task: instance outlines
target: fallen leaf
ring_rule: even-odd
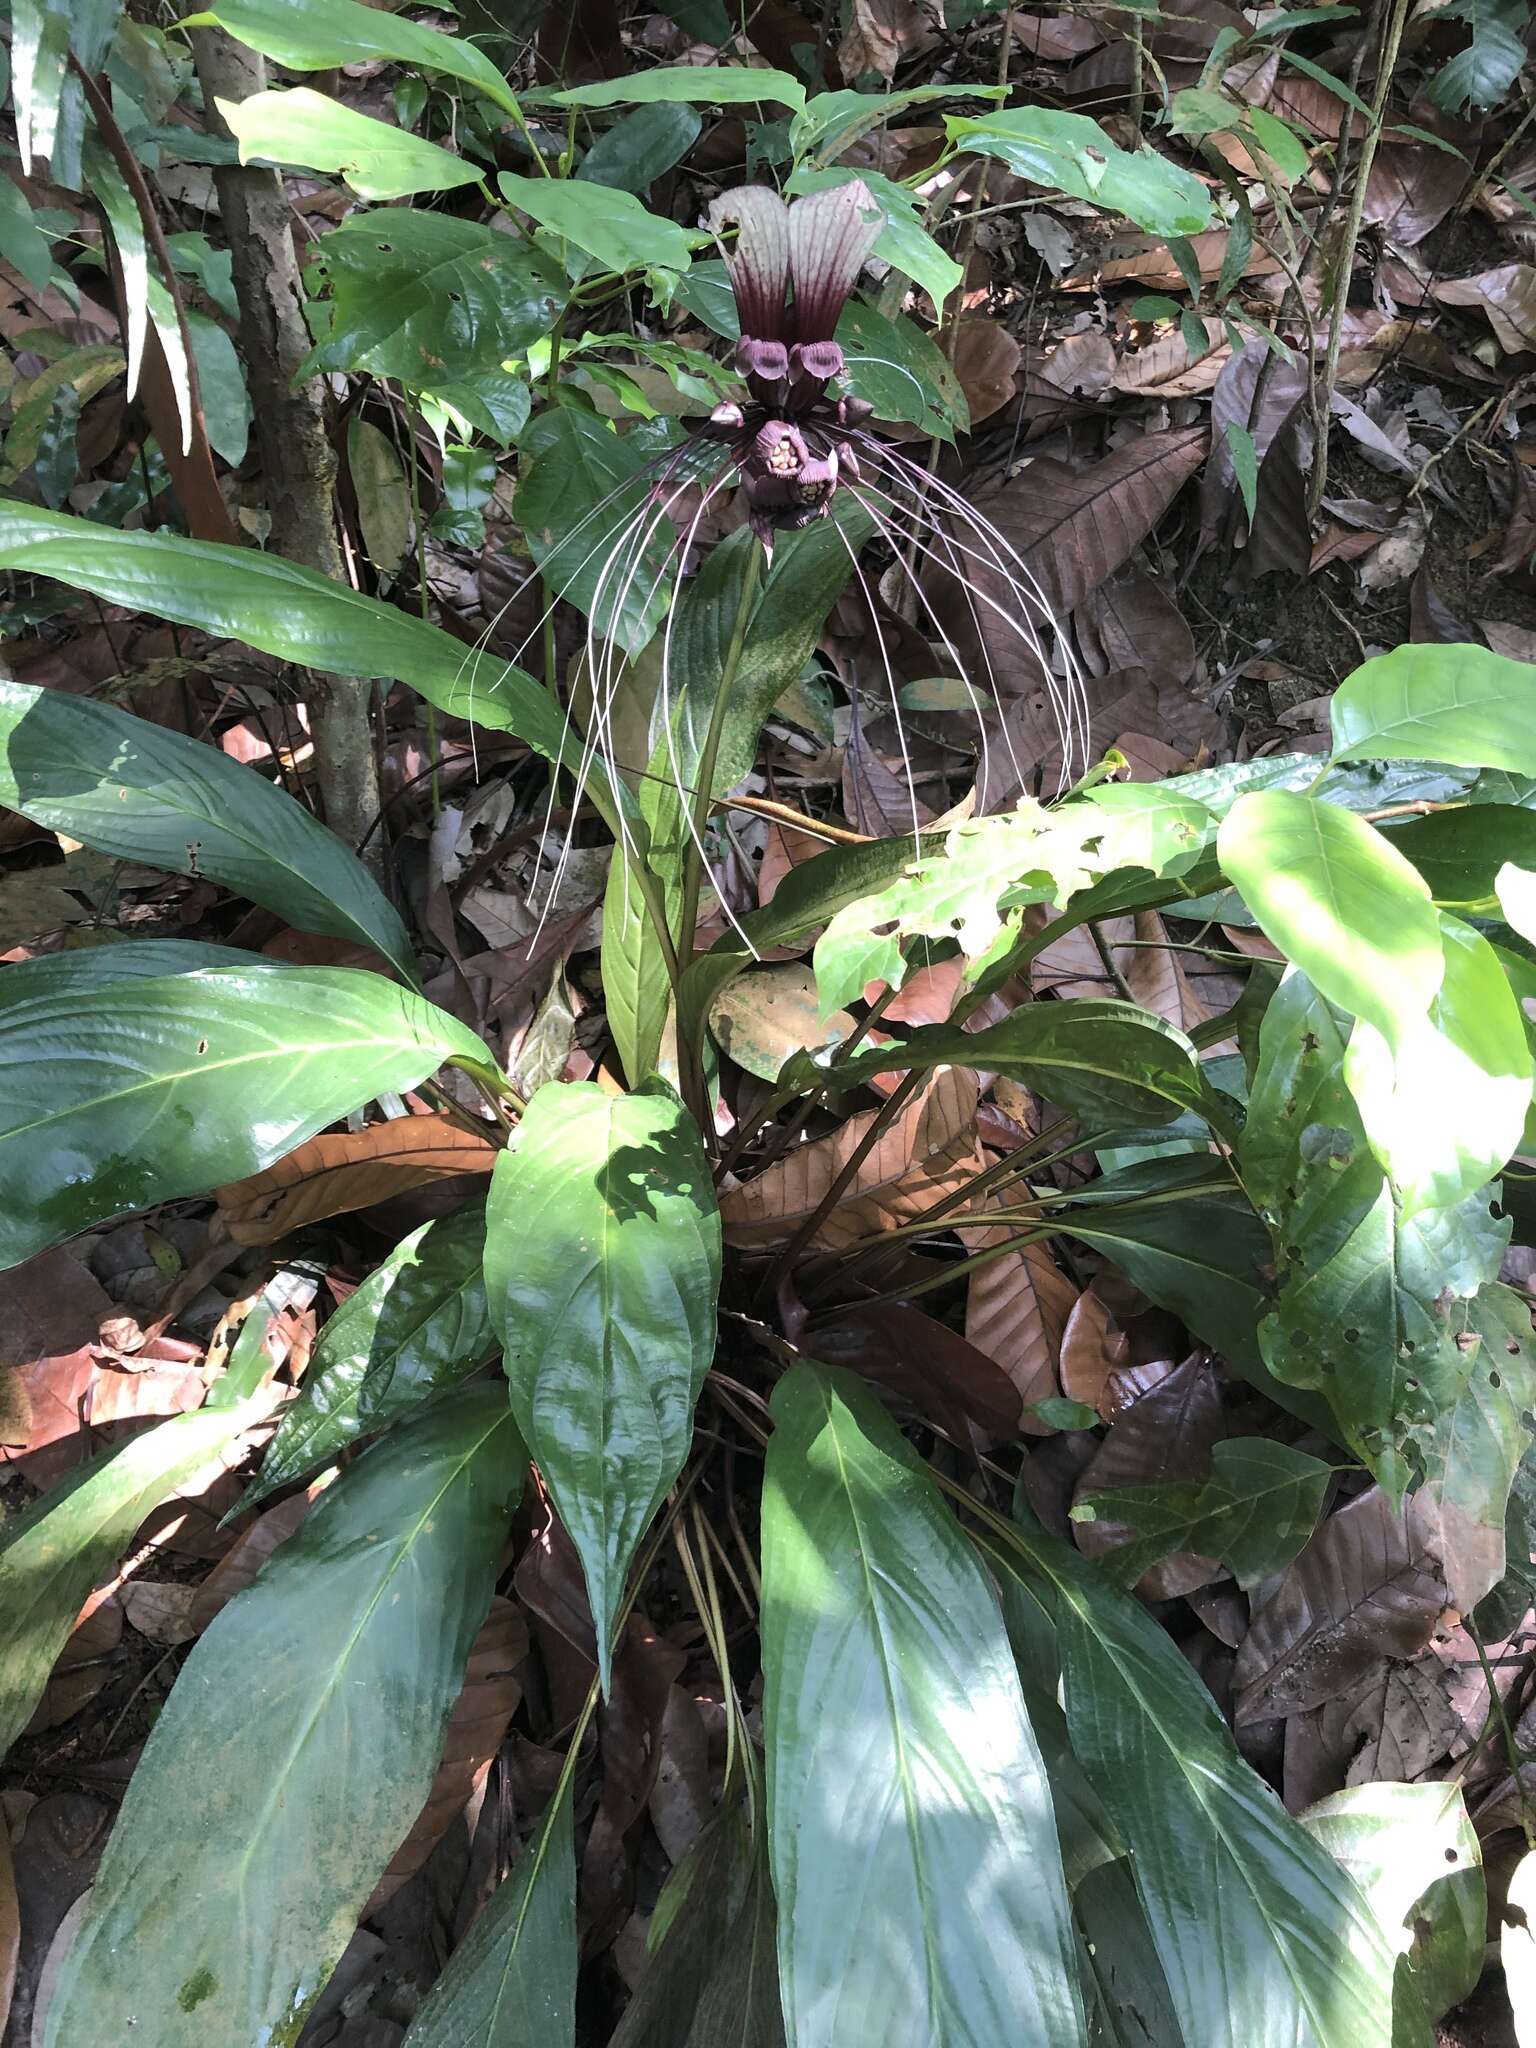
[[[129,1625],[148,1640],[165,1649],[192,1640],[200,1632],[191,1616],[199,1589],[189,1583],[159,1582],[132,1579],[123,1585],[119,1594]]]
[[[1299,361],[1278,358],[1256,340],[1226,362],[1213,394],[1211,452],[1201,481],[1201,529],[1203,539],[1214,539],[1240,499],[1227,428],[1236,426],[1251,440],[1256,461],[1262,463],[1275,439],[1308,388],[1307,371]]]
[[[775,1081],[786,1060],[801,1050],[823,1051],[842,1042],[854,1030],[854,1019],[846,1011],[836,1011],[822,1024],[814,976],[802,962],[760,966],[737,977],[718,998],[710,1013],[710,1030],[721,1050],[746,1071],[763,1080]]]
[[[296,1530],[326,1482],[324,1478],[262,1513],[239,1537],[198,1586],[190,1618],[197,1633],[205,1629],[229,1601],[246,1588],[278,1546]]]
[[[1307,512],[1305,474],[1311,463],[1313,438],[1308,406],[1304,399],[1297,402],[1277,432],[1258,471],[1255,514],[1240,561],[1242,576],[1248,580],[1277,571],[1294,578],[1309,574],[1312,549],[1310,520]]]
[[[1015,397],[1015,378],[1023,353],[1013,335],[996,319],[967,317],[959,322],[954,341],[953,367],[968,404],[972,428],[998,412]]]
[[[422,1866],[487,1774],[523,1694],[516,1670],[528,1652],[528,1629],[521,1609],[512,1601],[496,1596],[468,1655],[463,1687],[447,1721],[442,1757],[424,1806],[378,1883],[361,1917],[365,1920],[380,1909]]]
[[[1117,362],[1113,383],[1116,390],[1143,397],[1169,399],[1200,394],[1214,387],[1232,355],[1221,321],[1208,316],[1203,322],[1207,345],[1198,355],[1191,348],[1181,324],[1158,336],[1141,348],[1124,353]]]
[[[61,1652],[43,1694],[24,1732],[31,1735],[58,1725],[81,1711],[107,1683],[111,1675],[109,1661],[121,1642],[124,1624],[124,1609],[118,1597],[110,1596],[90,1603]]]
[[[1129,1339],[1116,1318],[1092,1286],[1079,1296],[1069,1315],[1062,1338],[1060,1357],[1061,1384],[1064,1395],[1096,1409],[1107,1420],[1120,1411],[1121,1404],[1113,1390],[1113,1381],[1131,1362]]]
[[[1372,1487],[1330,1517],[1289,1567],[1256,1615],[1238,1656],[1236,1719],[1245,1722],[1304,1711],[1349,1690],[1381,1655],[1413,1659],[1427,1647],[1445,1605],[1445,1589],[1410,1496],[1406,1514],[1394,1510],[1379,1488]]]
[[[1479,620],[1479,626],[1491,650],[1507,658],[1536,664],[1536,630],[1503,621]]]
[[[839,61],[849,78],[870,71],[889,83],[901,62],[931,47],[934,38],[913,0],[851,0],[851,20],[839,43]]]
[[[717,1811],[711,1793],[710,1734],[698,1701],[684,1686],[672,1685],[661,1723],[657,1772],[648,1803],[649,1817],[665,1852],[675,1866]]]
[[[818,1250],[835,1250],[865,1234],[897,1222],[915,1220],[939,1198],[965,1184],[975,1167],[977,1080],[967,1069],[943,1069],[912,1099],[863,1160],[837,1208],[821,1224],[812,1242]],[[855,1115],[826,1137],[795,1146],[754,1180],[721,1192],[720,1209],[726,1241],[741,1247],[765,1249],[786,1242],[816,1209],[881,1112],[872,1110]]]
[[[81,1432],[83,1402],[97,1366],[96,1349],[101,1325],[116,1313],[114,1304],[87,1269],[64,1247],[38,1255],[0,1277],[0,1465],[13,1463],[37,1484],[49,1484],[78,1459],[78,1454],[44,1462],[34,1454]]]
[[[870,745],[859,724],[854,723],[844,754],[842,780],[844,809],[854,828],[875,839],[914,833],[934,816],[931,807],[917,796],[904,763],[898,771],[886,763]]]
[[[355,1132],[328,1133],[309,1140],[271,1168],[217,1190],[220,1215],[233,1241],[246,1244],[268,1244],[290,1231],[323,1218],[362,1209],[438,1179],[473,1172],[491,1172],[497,1148],[440,1113],[389,1119]]]
[[[1071,1281],[1062,1273],[1045,1245],[1036,1243],[994,1259],[972,1272],[967,1295],[965,1331],[968,1341],[1005,1371],[1025,1405],[1063,1394],[1059,1373],[1064,1335],[1080,1295]],[[969,1251],[986,1250],[1018,1233],[1011,1225],[964,1233]],[[1050,1425],[1026,1413],[1019,1425],[1025,1434],[1051,1435]]]
[[[816,1327],[815,1355],[828,1364],[841,1365],[894,1392],[961,1446],[970,1445],[973,1426],[988,1444],[1013,1439],[1019,1432],[1021,1392],[1003,1368],[975,1345],[915,1307],[900,1303],[840,1307],[834,1320]]]
[[[612,1941],[628,1912],[634,1889],[628,1837],[646,1811],[661,1758],[661,1734],[671,1690],[684,1668],[685,1656],[638,1614],[631,1616],[614,1658],[612,1680],[600,1721],[599,1746],[602,1765],[602,1792],[580,1863],[582,1901],[592,1921],[587,1942],[598,1951]]]
[[[1135,566],[1128,566],[1091,592],[1073,616],[1084,658],[1099,675],[1140,666],[1159,681],[1187,684],[1194,675],[1196,660],[1194,638],[1187,620],[1165,585]]]
[[[1207,1357],[1198,1353],[1185,1360],[1114,1422],[1079,1481],[1077,1498],[1125,1487],[1207,1478],[1212,1448],[1222,1433],[1221,1396],[1215,1369]],[[1150,1599],[1171,1599],[1210,1582],[1220,1572],[1219,1560],[1175,1552],[1150,1569],[1139,1579],[1137,1590]],[[1094,1521],[1073,1523],[1073,1534],[1083,1554],[1097,1558],[1136,1538],[1137,1531],[1102,1508]]]
[[[1131,282],[1168,287],[1182,293],[1188,289],[1181,269],[1169,253],[1165,240],[1148,236],[1119,239],[1112,243],[1106,261],[1058,280],[1061,290],[1093,290],[1116,283]],[[1213,281],[1220,275],[1226,256],[1230,231],[1220,229],[1203,232],[1188,238],[1203,281]],[[1243,276],[1278,275],[1280,265],[1256,245],[1245,264]]]
[[[1439,281],[1431,286],[1431,294],[1440,304],[1481,309],[1485,313],[1501,349],[1508,355],[1536,349],[1536,266],[1514,263],[1496,267],[1469,278]]]
[[[1389,1659],[1352,1697],[1340,1731],[1340,1741],[1351,1757],[1345,1781],[1351,1785],[1378,1781],[1409,1782],[1419,1777],[1448,1753],[1459,1731],[1459,1717],[1447,1694],[1445,1668],[1437,1657],[1430,1656],[1407,1663]]]
[[[1366,188],[1363,217],[1399,248],[1415,247],[1437,226],[1460,197],[1473,171],[1465,157],[1418,143],[1385,140],[1378,147]]]
[[[1116,366],[1116,356],[1108,335],[1101,328],[1090,328],[1064,337],[1043,361],[1044,378],[1064,394],[1097,398],[1112,387]]]

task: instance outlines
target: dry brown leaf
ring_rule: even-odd
[[[1431,294],[1440,304],[1481,309],[1486,315],[1502,351],[1511,355],[1536,348],[1536,265],[1514,263],[1494,268],[1469,278],[1441,281],[1431,286]]]
[[[900,62],[931,47],[934,38],[913,0],[851,0],[851,24],[839,43],[839,61],[848,76],[855,77],[867,70],[890,82]]]
[[[492,1170],[497,1148],[440,1114],[389,1119],[359,1131],[327,1134],[311,1139],[268,1170],[218,1189],[219,1213],[233,1241],[246,1244],[268,1244],[289,1231],[323,1218],[364,1208],[440,1178]]]
[[[860,1165],[842,1203],[820,1226],[813,1241],[817,1249],[834,1250],[865,1234],[898,1221],[914,1220],[941,1197],[964,1184],[975,1169],[977,1080],[967,1069],[943,1069],[913,1098]],[[816,1209],[880,1112],[874,1109],[854,1116],[829,1136],[795,1147],[754,1180],[721,1193],[720,1209],[727,1242],[746,1248],[767,1248],[785,1243]]]
[[[1144,347],[1126,353],[1118,360],[1113,381],[1116,390],[1148,398],[1172,398],[1197,395],[1213,388],[1233,353],[1220,320],[1208,316],[1203,323],[1209,346],[1197,356],[1190,348],[1182,324],[1148,342]]]
[[[1060,1376],[1064,1394],[1093,1408],[1107,1419],[1119,1412],[1121,1404],[1111,1391],[1116,1377],[1130,1365],[1130,1344],[1124,1329],[1092,1286],[1080,1295],[1065,1324],[1060,1353]]]
[[[876,839],[911,834],[934,816],[931,807],[917,796],[903,766],[899,772],[876,752],[859,727],[855,725],[844,753],[842,783],[844,809],[854,828]]]
[[[984,318],[962,318],[956,330],[952,365],[967,400],[972,428],[1002,409],[1015,395],[1015,378],[1023,354],[1018,341],[997,319]]]
[[[43,1694],[24,1732],[33,1735],[70,1719],[94,1698],[111,1676],[109,1661],[121,1642],[125,1613],[118,1598],[110,1596],[91,1602],[60,1653]]]
[[[1398,248],[1415,247],[1439,224],[1463,192],[1473,170],[1466,157],[1412,142],[1386,141],[1379,146],[1367,184],[1363,218],[1382,231]]]
[[[1130,1486],[1203,1479],[1209,1474],[1211,1450],[1222,1433],[1221,1397],[1215,1369],[1206,1356],[1197,1353],[1174,1369],[1113,1424],[1079,1481],[1078,1495]],[[1208,1583],[1219,1573],[1219,1560],[1175,1552],[1147,1571],[1138,1582],[1138,1591],[1150,1599],[1171,1599]],[[1073,1533],[1083,1554],[1097,1558],[1134,1538],[1136,1532],[1101,1509],[1095,1521],[1073,1524]]]
[[[1536,664],[1536,630],[1502,621],[1480,620],[1479,626],[1492,651],[1508,658]]]
[[[1212,394],[1212,451],[1201,482],[1201,537],[1214,540],[1238,501],[1238,488],[1226,427],[1239,427],[1251,440],[1256,460],[1262,463],[1278,433],[1308,388],[1307,370],[1298,362],[1276,358],[1260,342],[1252,341],[1226,364]]]
[[[712,1795],[709,1732],[698,1700],[682,1686],[672,1685],[662,1717],[656,1775],[648,1803],[649,1816],[669,1860],[676,1865],[716,1812]]]
[[[967,1295],[965,1333],[969,1342],[996,1362],[1009,1377],[1024,1403],[1030,1404],[1062,1394],[1059,1371],[1063,1338],[1079,1292],[1057,1266],[1047,1247],[1037,1242],[995,1259],[972,1272]],[[1010,1225],[984,1231],[966,1231],[965,1242],[971,1252],[986,1249],[1018,1233]],[[1026,1414],[1020,1423],[1025,1434],[1049,1435],[1051,1426]]]
[[[932,1317],[907,1303],[887,1303],[842,1307],[831,1324],[818,1325],[815,1337],[816,1355],[829,1364],[839,1364],[894,1392],[963,1447],[971,1441],[971,1424],[988,1443],[1011,1439],[1019,1433],[1020,1389],[997,1361]]]
[[[1409,1782],[1419,1777],[1451,1750],[1461,1723],[1447,1692],[1445,1665],[1432,1654],[1409,1663],[1388,1659],[1347,1702],[1332,1702],[1322,1710],[1325,1730],[1336,1707],[1348,1706],[1339,1730],[1339,1744],[1351,1757],[1345,1781],[1351,1785],[1381,1781]]]
[[[1305,1711],[1350,1689],[1381,1655],[1416,1658],[1429,1643],[1445,1605],[1445,1589],[1411,1497],[1405,1514],[1394,1511],[1378,1487],[1373,1487],[1327,1519],[1290,1566],[1257,1613],[1238,1656],[1236,1718],[1242,1722]]]
[[[512,1601],[495,1596],[488,1615],[471,1648],[460,1695],[448,1719],[443,1754],[424,1807],[378,1883],[362,1918],[376,1912],[423,1864],[489,1770],[523,1694],[516,1669],[528,1652],[528,1628],[521,1609]]]
[[[1168,949],[1168,935],[1159,912],[1145,909],[1134,916],[1135,947],[1125,949],[1129,957],[1122,972],[1135,1000],[1143,1007],[1188,1033],[1206,1020],[1209,1013],[1191,988],[1179,955]]]
[[[1168,252],[1166,242],[1156,237],[1117,237],[1105,262],[1059,279],[1060,290],[1095,290],[1105,285],[1123,282],[1138,282],[1153,286],[1166,286],[1180,292],[1188,290],[1181,269]],[[1206,231],[1188,238],[1204,282],[1217,279],[1224,265],[1229,236],[1227,229]],[[1243,276],[1277,275],[1280,267],[1275,259],[1256,247],[1245,265]]]
[[[1196,654],[1193,634],[1179,606],[1164,585],[1134,566],[1129,566],[1095,590],[1078,609],[1074,621],[1084,659],[1097,675],[1140,666],[1160,680],[1189,684],[1195,672]]]
[[[1115,352],[1108,336],[1101,328],[1091,328],[1065,336],[1045,359],[1042,366],[1046,382],[1062,393],[1095,398],[1111,389],[1116,369]]]
[[[96,1368],[95,1352],[102,1322],[115,1315],[114,1304],[85,1267],[63,1247],[42,1254],[0,1276],[0,1465],[13,1462],[45,1485],[75,1460],[70,1458],[54,1472],[31,1471],[23,1460],[57,1440],[74,1437],[81,1428],[81,1404]]]
[[[119,1594],[129,1625],[148,1640],[166,1649],[192,1640],[199,1632],[199,1626],[191,1617],[199,1588],[187,1583],[146,1581],[134,1579],[123,1584]]]

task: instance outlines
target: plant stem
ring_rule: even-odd
[[[1381,54],[1369,128],[1363,139],[1334,284],[1327,349],[1323,371],[1319,409],[1322,426],[1307,495],[1308,517],[1314,516],[1326,489],[1328,464],[1327,409],[1331,404],[1341,349],[1353,264],[1361,227],[1370,174],[1385,121],[1385,108],[1411,0],[1383,0],[1385,15]]]
[[[726,718],[739,670],[749,625],[757,604],[762,575],[763,551],[759,544],[748,554],[735,618],[707,730],[694,775],[692,828],[684,850],[676,955],[679,970],[691,961],[705,861],[702,849],[712,806],[714,777]],[[706,1137],[712,1132],[714,1120],[707,1112],[702,1043],[693,1047],[679,1044],[678,1054],[685,1095]],[[688,793],[679,792],[686,806]]]

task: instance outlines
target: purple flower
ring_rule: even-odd
[[[734,358],[750,392],[749,404],[717,407],[707,431],[731,444],[739,467],[754,529],[767,544],[774,532],[795,530],[826,514],[839,481],[860,476],[852,436],[872,414],[867,402],[828,389],[844,374],[844,357],[834,338],[839,318],[882,227],[881,212],[860,181],[787,202],[766,187],[748,187],[724,194],[707,210],[706,224],[715,235],[735,224],[737,239],[724,254],[742,327]]]

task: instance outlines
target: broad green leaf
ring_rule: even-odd
[[[579,180],[636,194],[644,194],[657,179],[682,160],[697,139],[702,129],[702,118],[687,105],[662,103],[635,109],[604,131],[584,156],[575,175]]]
[[[1442,912],[1444,976],[1426,1017],[1413,1021],[1391,1045],[1365,1018],[1358,1021],[1344,1062],[1345,1077],[1358,1105],[1369,1142],[1387,1171],[1403,1215],[1455,1205],[1493,1176],[1519,1147],[1532,1094],[1532,1068],[1523,1015],[1491,945],[1470,926]]]
[[[1211,1476],[1203,1482],[1178,1482],[1125,1487],[1083,1495],[1072,1508],[1072,1520],[1084,1522],[1103,1516],[1138,1532],[1135,1540],[1115,1549],[1107,1561],[1122,1584],[1134,1585],[1148,1568],[1176,1550],[1216,1558],[1229,1566],[1244,1589],[1282,1569],[1313,1533],[1333,1468],[1284,1444],[1257,1438],[1232,1438],[1213,1446]]]
[[[51,277],[53,266],[50,240],[34,220],[32,210],[17,184],[7,177],[0,185],[0,256],[18,272],[36,293],[42,293]]]
[[[1465,916],[1499,916],[1496,883],[1500,868],[1508,862],[1536,870],[1536,812],[1512,804],[1479,802],[1414,818],[1386,829],[1393,844],[1423,875],[1437,905]]]
[[[1227,420],[1223,429],[1234,473],[1239,486],[1247,518],[1251,525],[1256,516],[1257,502],[1258,458],[1253,436],[1248,428],[1236,420]]]
[[[1414,1502],[1429,1516],[1450,1602],[1469,1613],[1504,1576],[1506,1565],[1506,1517],[1515,1478],[1531,1440],[1529,1420],[1536,1398],[1530,1312],[1523,1298],[1507,1287],[1489,1283],[1470,1300],[1450,1303],[1447,1316],[1459,1353],[1471,1366],[1463,1393],[1415,1443],[1425,1473]]]
[[[670,608],[673,588],[669,572],[677,535],[664,516],[667,501],[681,486],[653,508],[651,494],[661,468],[661,449],[643,428],[621,435],[595,415],[557,406],[547,411],[524,433],[514,510],[536,564],[553,589],[588,613],[598,634],[614,639],[631,657],[645,646]]]
[[[1254,139],[1270,161],[1283,185],[1287,188],[1306,175],[1310,164],[1310,154],[1305,142],[1289,125],[1265,109],[1252,106],[1248,111],[1248,118]]]
[[[937,2048],[991,2048],[1014,2039],[1049,2048],[1086,2041],[1076,1982],[1068,1902],[1045,1770],[1027,1716],[994,1591],[926,1472],[870,1391],[850,1374],[796,1364],[775,1389],[762,1512],[764,1712],[772,1865],[779,1910],[779,1970],[789,2048],[880,2048],[916,2038]]]
[[[1423,1020],[1445,972],[1439,924],[1426,884],[1409,862],[1368,824],[1338,806],[1274,789],[1241,797],[1224,819],[1218,837],[1219,860],[1268,937],[1301,968],[1325,998],[1370,1023],[1395,1047]]]
[[[161,2048],[209,2048],[210,2040],[293,2044],[378,1879],[419,1813],[431,1787],[471,1643],[485,1617],[525,1458],[505,1401],[493,1387],[464,1391],[374,1448],[320,1498],[300,1528],[210,1626],[191,1653],[143,1751],[108,1842],[87,1913],[67,1954],[47,2017],[46,2048],[143,2036]]]
[[[403,1239],[337,1310],[320,1332],[297,1398],[285,1406],[257,1480],[240,1504],[245,1508],[330,1463],[363,1436],[388,1427],[484,1365],[496,1348],[486,1305],[484,1279],[485,1205],[477,1200],[450,1217],[428,1222]]]
[[[346,938],[374,948],[411,980],[415,975],[410,942],[398,914],[354,855],[284,791],[207,745],[100,702],[60,691],[0,680],[0,805],[115,857],[218,883],[275,912],[300,929]]]
[[[1369,660],[1342,683],[1330,703],[1335,760],[1432,760],[1474,767],[1498,767],[1524,774],[1536,774],[1536,701],[1530,689],[1529,665],[1471,645],[1407,645]]]
[[[1504,1969],[1514,2023],[1517,2048],[1536,2048],[1536,1850],[1528,1849],[1517,1865],[1509,1884],[1500,1933],[1500,1959]]]
[[[511,1872],[495,1890],[420,2007],[406,2035],[405,2048],[575,2048],[577,1963],[576,1885],[570,1785],[563,1784]]]
[[[44,1496],[7,1525],[0,1540],[0,1630],[8,1647],[0,1671],[0,1756],[4,1755],[28,1721],[89,1593],[111,1570],[137,1530],[159,1504],[205,1471],[217,1471],[220,1453],[272,1405],[264,1393],[218,1409],[207,1408],[174,1417],[134,1437],[114,1453],[93,1461],[71,1482]]]
[[[1000,1023],[974,1033],[946,1025],[922,1027],[892,1046],[852,1058],[823,1077],[828,1085],[858,1086],[871,1074],[941,1065],[964,1065],[1017,1078],[1100,1129],[1117,1124],[1157,1124],[1203,1104],[1202,1081],[1189,1041],[1176,1028],[1151,1013],[1120,1001],[1091,1000],[1025,1004]]]
[[[328,70],[380,59],[445,73],[471,85],[513,114],[519,104],[499,71],[468,36],[451,37],[404,17],[351,0],[216,0],[212,7],[184,18],[181,27],[217,26],[287,69],[299,71]]]
[[[439,392],[500,369],[505,361],[547,334],[564,301],[559,275],[539,252],[512,235],[439,212],[396,207],[351,218],[325,235],[306,275],[315,287],[329,286],[329,324],[303,368],[367,372],[397,379],[412,389]]]
[[[951,442],[956,428],[964,432],[969,426],[969,411],[960,382],[935,342],[905,314],[889,318],[857,299],[848,301],[838,322],[836,338],[844,353],[846,387],[849,394],[868,401],[881,421],[914,423],[924,431]]]
[[[1505,918],[1511,927],[1531,944],[1536,945],[1536,871],[1523,867],[1512,861],[1506,861],[1497,872],[1495,880],[1496,897]]]
[[[773,101],[798,109],[805,104],[804,86],[785,71],[738,66],[687,66],[677,65],[531,97],[532,103],[595,108],[675,102],[709,105],[723,105]]]
[[[1469,1996],[1480,1978],[1487,1927],[1487,1904],[1479,1842],[1457,1784],[1376,1782],[1353,1785],[1312,1805],[1300,1816],[1302,1823],[1352,1877],[1369,1904],[1397,1958],[1397,1978],[1411,1988],[1432,2021]]]
[[[613,271],[686,269],[692,255],[689,233],[670,220],[651,213],[633,193],[585,184],[580,181],[529,177],[503,171],[498,179],[501,191],[511,205]]]
[[[221,324],[194,307],[185,309],[193,356],[197,366],[204,421],[212,448],[234,468],[243,462],[248,446],[253,414],[240,357],[229,334]]]
[[[691,1440],[693,1406],[714,1353],[721,1231],[707,1162],[695,1126],[669,1087],[654,1082],[620,1098],[583,1083],[545,1085],[530,1102],[512,1147],[496,1161],[488,1207],[485,1280],[493,1328],[501,1339],[513,1411],[580,1556],[594,1617],[604,1686],[626,1573],[649,1521],[679,1471]]]
[[[1115,1589],[1095,1566],[1032,1525],[1017,1530],[1016,1544],[1053,1592],[1064,1701],[1073,1747],[1130,1849],[1132,1873],[1186,2042],[1213,2048],[1429,2048],[1428,2024],[1406,2004],[1393,2023],[1394,1954],[1354,1885],[1241,1757],[1210,1696],[1167,1633],[1130,1596]],[[1000,1569],[1020,1570],[1010,1551],[988,1543],[989,1554]]]
[[[467,648],[446,632],[280,557],[160,532],[115,532],[79,518],[44,512],[16,501],[0,500],[0,567],[59,579],[104,599],[205,631],[217,639],[236,639],[286,661],[338,673],[376,675],[407,683],[441,710],[496,729],[511,730],[550,760],[559,757],[565,728],[542,686],[520,668]],[[334,228],[325,239],[331,245],[346,230]],[[417,218],[395,208],[391,219]]]
[[[451,1057],[485,1060],[483,1044],[447,1013],[371,972],[278,966],[232,966],[121,981],[105,995],[94,991],[100,970],[88,954],[66,953],[11,967],[0,981],[0,1271],[109,1216],[210,1189],[261,1170],[380,1092],[411,1088]]]
[[[1020,177],[1122,214],[1147,231],[1159,235],[1193,235],[1210,225],[1209,193],[1196,177],[1150,150],[1127,152],[1114,143],[1097,123],[1086,116],[1033,106],[1000,110],[978,118],[946,115],[946,133],[964,152],[998,158]]]
[[[877,94],[841,89],[816,95],[796,114],[790,126],[790,146],[797,160],[814,150],[824,162],[843,154],[857,140],[910,106],[942,99],[981,99],[999,103],[1007,98],[1007,87],[949,83],[902,88]],[[789,190],[812,189],[792,181]]]
[[[1074,1911],[1083,1935],[1106,2031],[1104,2048],[1187,2048],[1170,2001],[1167,1983],[1136,1891],[1129,1857],[1095,1865],[1074,1888]]]
[[[336,100],[306,88],[259,92],[239,102],[216,102],[239,144],[241,162],[263,161],[341,173],[347,185],[364,199],[382,201],[419,193],[448,190],[480,179],[479,167],[428,140],[358,112]]]

